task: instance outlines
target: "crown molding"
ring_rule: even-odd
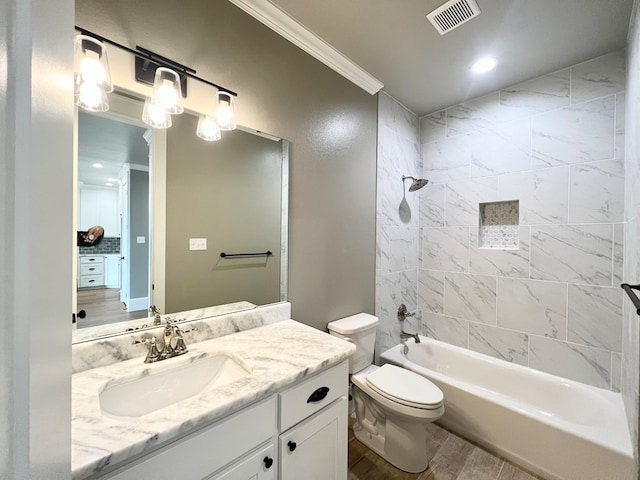
[[[318,36],[299,23],[278,7],[267,0],[228,0],[262,23],[326,65],[367,92],[373,95],[383,88],[383,83],[378,80]]]

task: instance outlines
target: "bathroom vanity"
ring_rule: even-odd
[[[315,472],[325,479],[345,479],[347,474],[347,416],[348,358],[355,349],[351,344],[292,320],[284,320],[216,338],[190,343],[188,333],[184,336],[190,350],[187,354],[152,364],[143,364],[144,348],[140,357],[77,372],[73,376],[72,467],[73,479],[156,479],[160,478],[205,479],[293,479],[308,478],[309,472]],[[198,392],[181,399],[180,395],[193,389]],[[141,386],[142,394],[129,390]],[[201,378],[205,386],[193,385]]]

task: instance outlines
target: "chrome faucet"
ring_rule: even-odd
[[[167,320],[163,333],[163,340],[161,348],[158,348],[156,337],[148,334],[143,335],[139,340],[133,337],[133,344],[145,344],[148,348],[147,356],[145,358],[144,363],[152,363],[185,354],[188,350],[182,334],[189,331],[198,330],[195,326],[187,330],[182,330],[170,320]]]
[[[401,331],[400,336],[401,340],[405,340],[405,339],[413,337],[415,341],[415,343],[420,343],[420,339],[418,334],[416,333],[410,333],[403,331]]]
[[[149,312],[154,315],[154,326],[158,326],[161,325],[161,315],[159,310],[155,305],[151,305],[149,308]]]

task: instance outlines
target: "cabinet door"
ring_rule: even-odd
[[[85,230],[96,225],[101,225],[104,229],[106,237],[114,237],[119,235],[118,191],[111,189],[104,189],[96,187],[84,187],[80,189],[79,202],[79,217],[78,230]]]
[[[281,435],[279,440],[280,470],[282,480],[343,480],[347,478],[347,415],[348,403],[345,397],[341,397],[337,401]]]
[[[119,233],[119,222],[118,199],[118,191],[114,190],[100,190],[98,196],[99,215],[98,224],[102,225],[105,232],[105,236],[110,237],[116,237]]]
[[[107,288],[120,288],[120,255],[105,255],[105,284]]]
[[[222,472],[212,476],[207,479],[216,480],[275,480],[276,465],[275,460],[275,445],[272,443],[263,448]]]

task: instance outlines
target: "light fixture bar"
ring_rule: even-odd
[[[135,50],[107,38],[94,33],[76,25],[75,29],[84,35],[88,35],[102,42],[113,45],[128,52],[137,58],[147,63],[147,69],[152,71],[151,80],[151,84],[153,84],[153,74],[156,68],[148,69],[149,64],[153,63],[157,67],[159,66],[177,70],[178,75],[190,78],[214,87],[220,91],[223,91],[233,96],[237,96],[238,93],[195,75],[196,70],[178,63],[172,60],[157,54],[137,45]],[[183,86],[183,96],[186,96],[186,82]],[[139,80],[136,74],[136,80],[140,81],[143,83],[148,83],[147,81]]]

